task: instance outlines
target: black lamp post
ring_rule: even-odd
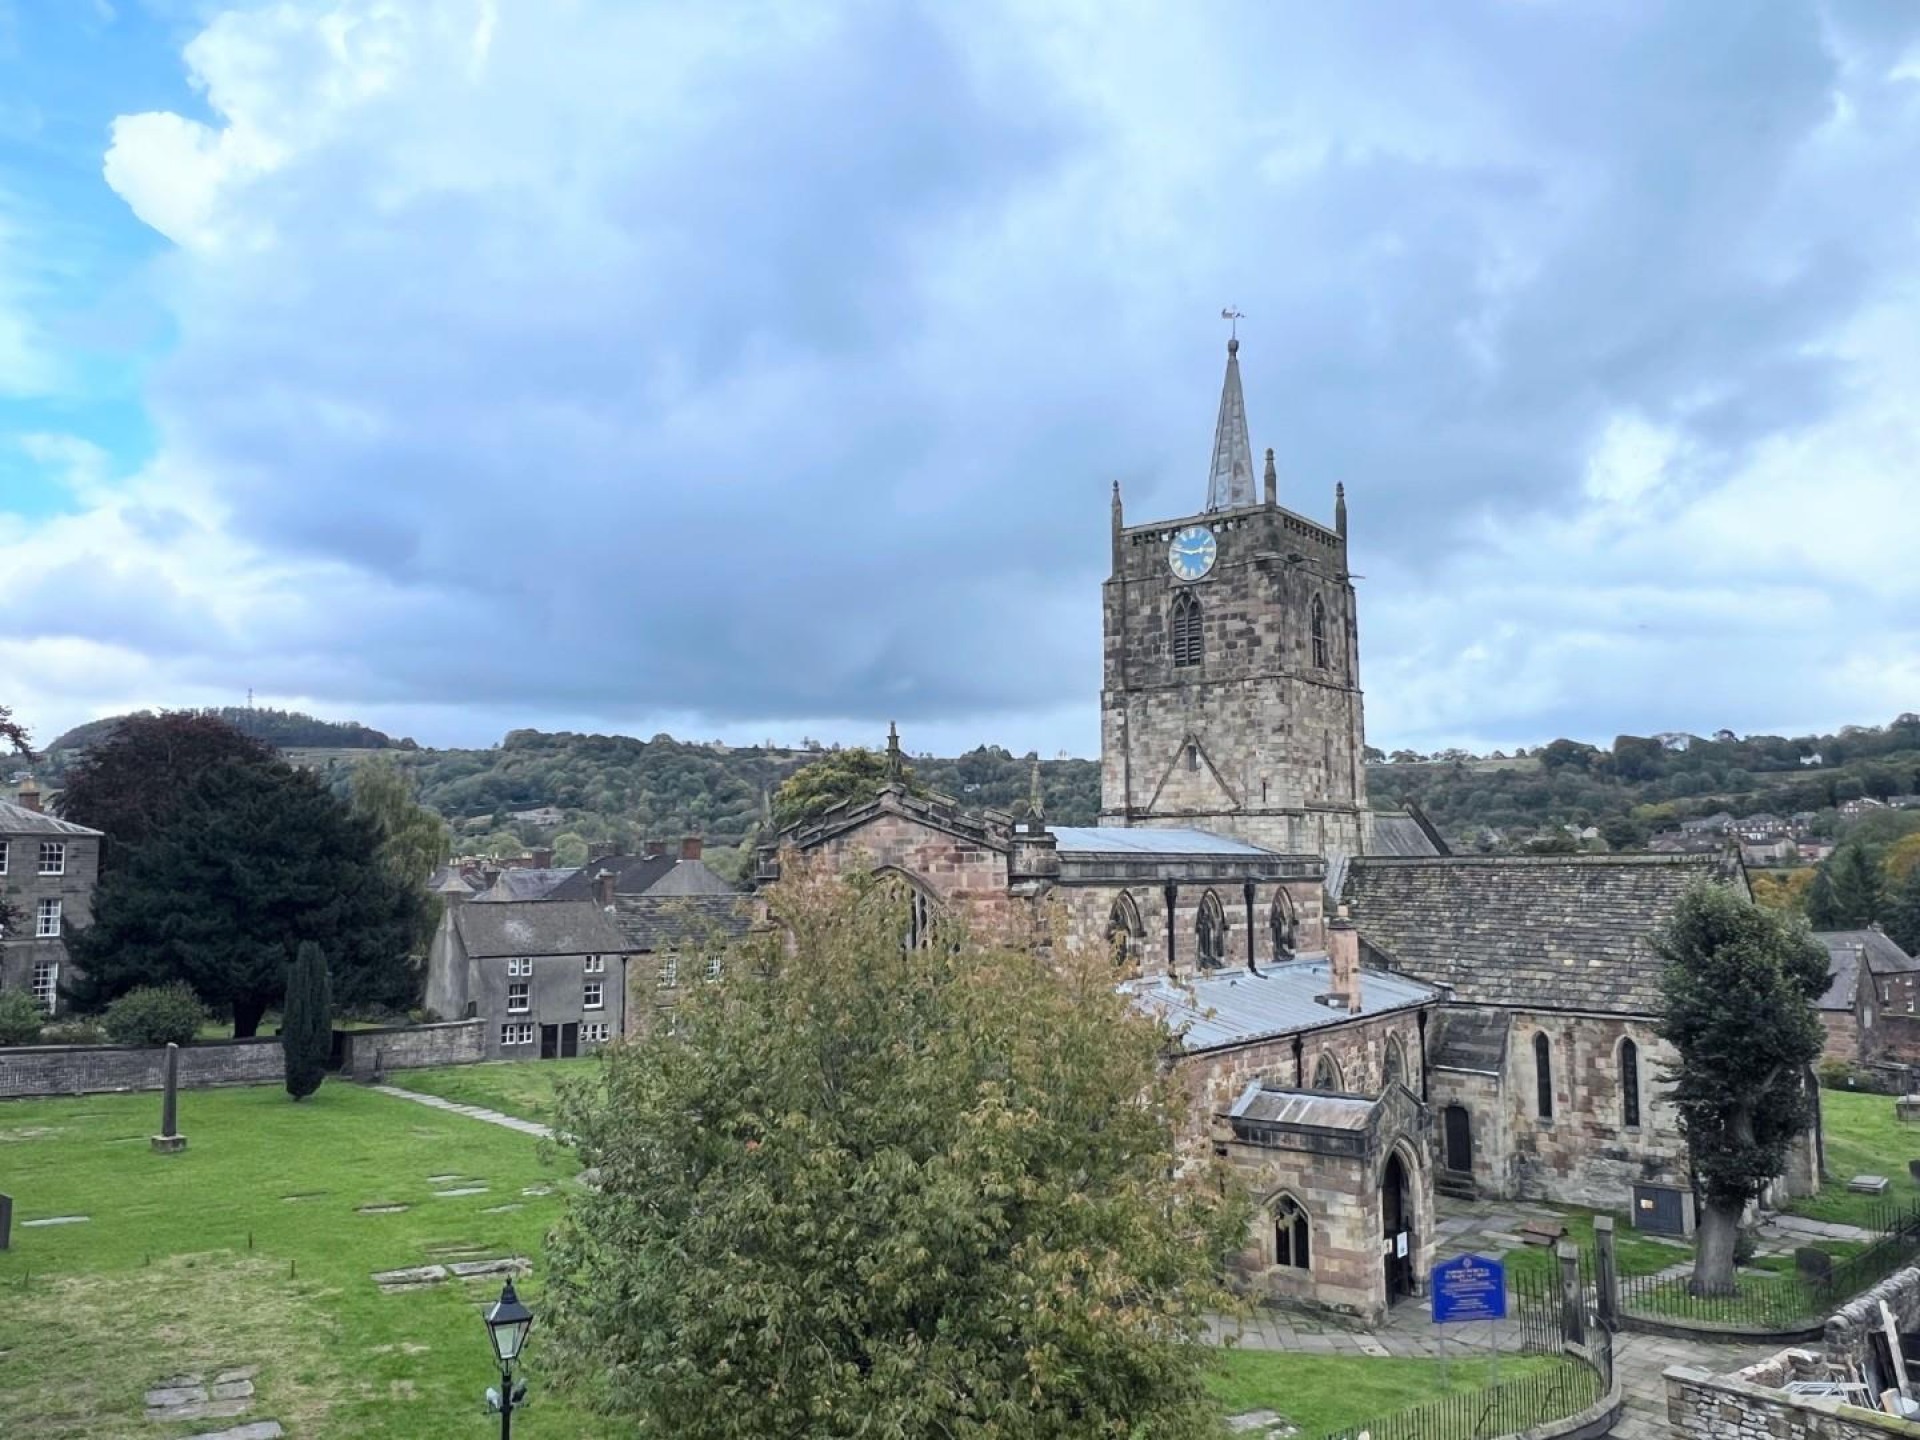
[[[512,1281],[508,1278],[498,1301],[488,1308],[483,1317],[501,1373],[501,1383],[498,1392],[489,1389],[487,1399],[491,1408],[497,1408],[501,1415],[501,1440],[511,1440],[511,1416],[516,1405],[526,1399],[526,1383],[513,1381],[513,1368],[520,1355],[533,1320],[532,1312],[518,1300]]]

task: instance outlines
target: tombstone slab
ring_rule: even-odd
[[[435,1283],[447,1279],[447,1268],[440,1265],[429,1265],[373,1273],[372,1279],[383,1287],[399,1285],[413,1285],[425,1283]]]
[[[83,1223],[89,1221],[90,1217],[82,1215],[63,1216],[49,1217],[21,1222],[21,1228],[32,1228]]]
[[[279,1440],[285,1433],[278,1421],[269,1419],[249,1422],[240,1426],[197,1436],[193,1440]]]
[[[1884,1194],[1889,1188],[1889,1180],[1886,1176],[1862,1174],[1853,1176],[1849,1181],[1847,1187],[1849,1192],[1867,1194]]]
[[[216,1400],[242,1399],[251,1397],[256,1392],[252,1380],[243,1378],[229,1381],[216,1381],[210,1388],[210,1397]]]
[[[468,1186],[436,1191],[432,1192],[435,1198],[454,1198],[487,1193],[489,1186]]]
[[[502,1274],[521,1274],[531,1271],[531,1265],[524,1257],[517,1257],[453,1263],[447,1267],[453,1276],[464,1278]]]

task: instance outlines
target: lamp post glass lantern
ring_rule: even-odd
[[[533,1314],[518,1298],[510,1278],[504,1286],[499,1300],[487,1309],[483,1318],[501,1373],[501,1384],[498,1392],[488,1391],[488,1401],[501,1412],[501,1440],[511,1440],[511,1416],[516,1405],[524,1401],[526,1393],[525,1381],[514,1383],[511,1370],[520,1356],[533,1320]]]

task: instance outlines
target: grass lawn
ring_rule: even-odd
[[[1382,1419],[1446,1395],[1473,1392],[1491,1383],[1491,1363],[1484,1357],[1448,1361],[1444,1386],[1441,1363],[1434,1360],[1325,1355],[1231,1349],[1222,1352],[1220,1369],[1209,1385],[1228,1416],[1258,1409],[1272,1409],[1299,1427],[1304,1440],[1370,1420]],[[1499,1361],[1499,1377],[1503,1382],[1569,1365],[1577,1371],[1564,1413],[1570,1414],[1593,1399],[1597,1388],[1591,1369],[1559,1357],[1506,1355]],[[1442,1433],[1427,1440],[1452,1440]]]
[[[1691,1243],[1667,1240],[1633,1229],[1627,1216],[1615,1214],[1615,1250],[1619,1272],[1623,1276],[1649,1275],[1692,1257]],[[1554,1247],[1523,1245],[1504,1254],[1510,1278],[1529,1277],[1557,1274],[1558,1264]],[[1558,1211],[1572,1239],[1587,1253],[1594,1248],[1593,1218],[1599,1212],[1567,1207]]]
[[[0,1411],[7,1433],[50,1440],[139,1435],[165,1440],[271,1417],[293,1435],[410,1439],[491,1434],[479,1397],[495,1377],[476,1305],[498,1294],[499,1277],[384,1294],[369,1279],[373,1271],[459,1259],[526,1255],[536,1263],[522,1290],[539,1313],[541,1238],[560,1212],[573,1161],[517,1133],[332,1081],[298,1105],[278,1086],[188,1092],[181,1097],[181,1127],[190,1147],[175,1157],[150,1153],[160,1099],[146,1094],[0,1102],[0,1172],[16,1203],[13,1248],[0,1254]],[[143,1391],[167,1375],[258,1364],[256,1404],[241,1420],[156,1423],[143,1420]],[[515,1428],[524,1437],[595,1436],[612,1432],[542,1388],[538,1322],[527,1352],[533,1402]],[[22,1220],[85,1214],[87,1222],[22,1229]],[[361,1214],[356,1207],[380,1203],[410,1206],[397,1214]],[[436,1199],[435,1190],[485,1185],[485,1193]]]
[[[593,1056],[569,1060],[493,1062],[390,1072],[388,1081],[395,1086],[492,1109],[521,1118],[548,1123],[553,1120],[556,1088],[562,1080],[595,1074],[599,1063]]]
[[[1908,1206],[1920,1201],[1920,1193],[1908,1171],[1908,1161],[1920,1157],[1920,1126],[1904,1125],[1895,1118],[1895,1097],[1825,1088],[1820,1092],[1827,1168],[1832,1177],[1817,1196],[1790,1203],[1788,1210],[1814,1219],[1867,1226],[1892,1203]],[[1854,1174],[1884,1174],[1891,1182],[1886,1196],[1850,1195],[1845,1184]]]

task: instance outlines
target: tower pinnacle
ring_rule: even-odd
[[[1250,443],[1237,356],[1239,344],[1236,336],[1228,341],[1228,356],[1214,444],[1207,505],[1208,511],[1254,504],[1256,500]]]

